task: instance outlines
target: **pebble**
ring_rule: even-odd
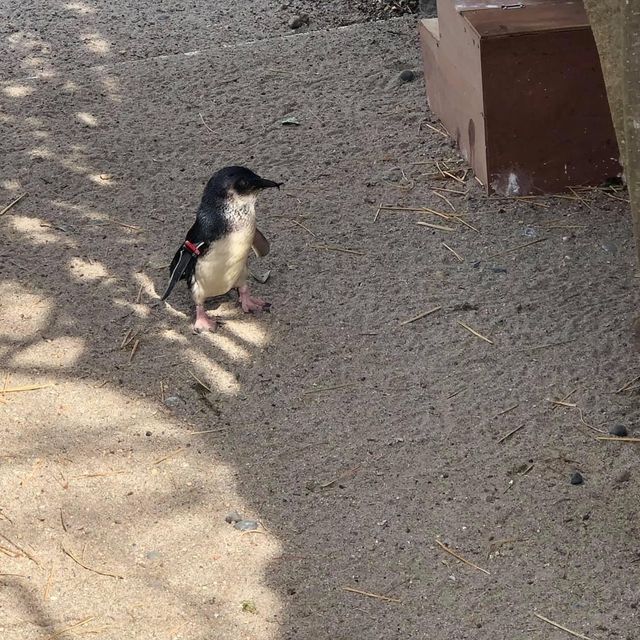
[[[522,235],[525,237],[533,238],[537,236],[537,234],[536,230],[530,227],[525,227],[523,231],[522,230]]]
[[[145,435],[148,437],[150,437],[152,435],[152,431],[146,431]]]
[[[242,520],[243,519],[241,515],[236,511],[232,511],[225,517],[225,521],[230,524],[235,523]]]
[[[245,531],[256,530],[259,526],[257,521],[251,520],[238,520],[234,525],[235,528],[241,531]]]
[[[145,557],[150,560],[156,560],[160,558],[161,556],[160,552],[156,551],[150,551],[146,552]]]
[[[610,428],[609,433],[614,436],[620,437],[624,437],[628,436],[628,432],[627,427],[621,424],[617,424]]]
[[[176,396],[170,396],[165,399],[165,404],[169,407],[173,407],[177,406],[180,402],[181,401],[180,397]]]
[[[571,475],[570,482],[573,485],[578,485],[582,484],[584,480],[582,475],[578,472],[575,472]]]
[[[623,483],[628,482],[631,478],[631,471],[629,470],[624,470],[616,476],[615,481],[618,483]]]
[[[402,82],[412,82],[415,80],[416,76],[413,70],[409,69],[406,69],[401,72],[399,77]]]
[[[303,26],[309,24],[309,16],[306,14],[301,14],[291,18],[288,24],[289,28],[293,29],[297,29]]]

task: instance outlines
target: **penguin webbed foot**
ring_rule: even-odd
[[[259,298],[251,297],[248,286],[244,285],[238,289],[239,299],[243,312],[250,313],[259,314],[263,312],[270,312],[271,304]]]
[[[198,305],[196,308],[196,317],[193,326],[193,333],[201,333],[206,331],[215,332],[219,321],[215,318],[209,317],[206,312],[203,305]]]

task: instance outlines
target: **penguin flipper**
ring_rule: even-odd
[[[185,278],[190,279],[195,269],[195,265],[197,258],[200,254],[200,250],[206,243],[203,242],[196,244],[186,240],[183,246],[177,251],[170,266],[170,279],[167,287],[161,298],[162,302],[168,297],[178,281]]]
[[[270,248],[270,243],[257,227],[255,230],[252,246],[253,250],[258,257],[263,257],[269,254]]]

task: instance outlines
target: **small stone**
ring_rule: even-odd
[[[251,520],[238,520],[234,525],[235,528],[241,531],[247,531],[254,530],[258,529],[259,525],[258,525],[257,521]]]
[[[150,431],[146,431],[145,435],[148,437],[150,437],[152,434],[152,432]]]
[[[628,431],[625,425],[619,424],[610,428],[609,433],[614,436],[621,437],[628,437]]]
[[[525,237],[533,238],[537,236],[537,234],[536,230],[530,227],[525,227],[523,231],[522,230],[522,235]]]
[[[570,483],[573,485],[578,485],[582,484],[584,480],[582,475],[578,472],[575,472],[571,475],[570,479]]]
[[[631,473],[628,469],[623,471],[616,476],[615,481],[618,483],[624,483],[629,481],[631,477]]]
[[[230,524],[232,524],[242,520],[243,519],[241,515],[236,511],[232,511],[225,517],[225,521]]]
[[[178,405],[179,404],[181,399],[177,396],[170,396],[165,399],[165,402],[166,406],[170,407],[174,407]]]
[[[161,556],[160,552],[156,551],[150,551],[146,552],[145,557],[150,560],[156,560],[160,558]]]
[[[399,77],[402,82],[406,82],[406,83],[414,81],[416,77],[415,72],[410,69],[406,69],[401,72]]]
[[[293,29],[297,29],[303,26],[309,24],[309,16],[306,14],[300,14],[291,18],[288,24],[289,28]]]

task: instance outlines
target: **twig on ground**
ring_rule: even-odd
[[[4,215],[7,212],[29,194],[25,192],[10,203],[6,206],[0,212],[0,216]]]
[[[566,632],[575,637],[579,638],[583,640],[592,640],[584,635],[574,631],[566,627],[543,616],[537,613],[534,613],[535,616],[541,620],[557,628]]]
[[[461,326],[470,332],[477,337],[487,342],[488,343],[493,345],[494,343],[493,341],[481,334],[469,326],[465,323],[459,320],[455,321]]]
[[[431,309],[427,311],[421,313],[407,320],[401,322],[399,326],[403,326],[414,322],[436,312],[442,308],[440,305],[436,307]]]
[[[446,545],[439,540],[436,539],[435,542],[446,552],[465,564],[490,576],[490,572],[482,568],[470,561],[464,558],[452,550]]]
[[[397,603],[401,603],[401,600],[378,594],[365,591],[350,587],[343,587],[343,590],[348,592],[353,593],[380,600]]]

